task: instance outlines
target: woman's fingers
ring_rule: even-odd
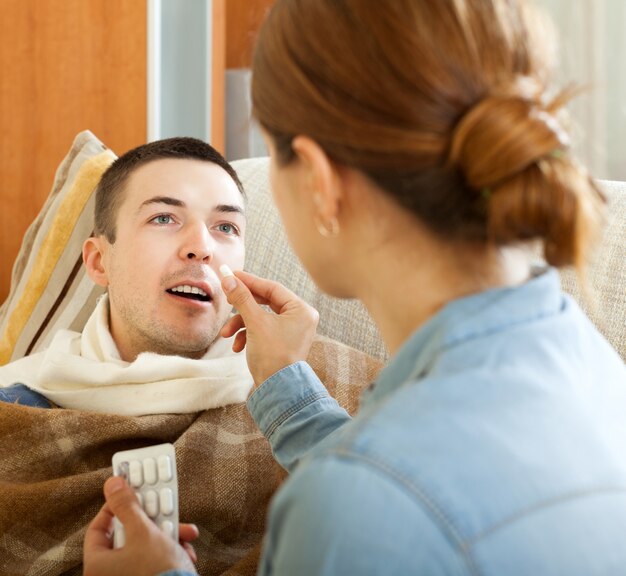
[[[242,316],[238,314],[233,317],[224,325],[220,331],[220,335],[225,338],[229,338],[236,334],[232,347],[233,352],[240,352],[245,348],[246,340],[246,331],[244,322]]]
[[[296,301],[302,301],[297,295],[280,283],[261,278],[248,272],[241,271],[237,271],[236,276],[244,282],[247,287],[254,296],[258,303],[269,305],[274,312],[279,314],[284,307]]]
[[[244,283],[238,280],[231,270],[224,265],[219,268],[222,275],[222,287],[227,297],[228,302],[236,308],[246,325],[251,322],[257,317],[264,312],[260,305],[256,303],[254,296]]]
[[[198,529],[192,525],[182,524],[180,530],[182,546],[161,531],[143,511],[132,488],[120,477],[111,477],[105,482],[104,489],[106,503],[87,528],[84,546],[84,575],[89,576],[135,576],[139,574],[158,574],[172,569],[195,573],[193,562],[196,557],[195,552],[189,541],[198,536]],[[125,545],[119,549],[113,549],[111,537],[112,522],[114,514],[124,526],[125,534]]]
[[[179,539],[183,548],[193,563],[197,564],[197,555],[193,546],[190,542],[198,538],[199,534],[198,528],[193,524],[180,523],[179,528]]]
[[[94,551],[111,548],[111,538],[113,522],[113,514],[106,502],[91,522],[85,536],[84,548]]]
[[[193,546],[188,542],[183,542],[182,545],[183,548],[189,557],[191,561],[195,564],[197,563],[197,555]]]
[[[120,477],[114,476],[107,479],[104,486],[104,492],[107,504],[112,514],[116,516],[124,526],[128,538],[136,533],[143,535],[146,531],[146,526],[149,526],[151,521],[143,511],[132,488]]]
[[[241,352],[245,348],[247,340],[247,334],[246,330],[240,330],[235,337],[233,345],[233,351],[237,352]]]
[[[224,325],[220,331],[221,336],[225,338],[230,338],[245,326],[242,316],[238,314],[228,320]]]
[[[199,534],[199,530],[195,524],[179,523],[179,539],[183,542],[190,542],[198,538]]]
[[[229,320],[221,331],[222,336],[228,337],[235,335],[233,350],[237,352],[245,348],[249,367],[256,384],[259,385],[274,373],[288,365],[307,358],[317,325],[319,315],[315,310],[292,292],[279,283],[263,279],[251,274],[237,271],[236,275],[222,267],[222,286],[229,302],[237,309],[238,314]],[[261,306],[259,302],[266,303],[271,308],[271,312]]]

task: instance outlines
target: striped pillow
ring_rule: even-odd
[[[94,308],[96,299],[104,291],[90,280],[82,263],[82,244],[93,230],[94,190],[102,174],[116,157],[88,130],[77,135],[69,152],[58,168],[52,190],[42,209],[27,231],[13,269],[9,296],[0,308],[0,365],[4,364],[45,348],[56,331],[61,328],[80,331]]]

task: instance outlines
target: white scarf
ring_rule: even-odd
[[[131,363],[122,360],[109,330],[108,315],[108,299],[105,294],[100,300],[82,333],[63,330],[56,334],[47,350],[0,368],[0,379],[4,385],[20,381],[62,407],[131,416],[171,413],[189,413],[246,401],[252,385],[252,378],[247,366],[245,355],[232,352],[232,339],[217,338],[203,358],[195,360],[177,356],[168,356],[151,353],[142,353]]]

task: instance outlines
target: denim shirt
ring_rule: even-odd
[[[587,575],[626,574],[626,368],[617,353],[605,341],[571,298],[561,293],[557,272],[550,270],[520,286],[491,290],[451,302],[410,337],[363,397],[359,414],[353,419],[330,397],[307,363],[300,362],[282,369],[259,387],[248,401],[248,409],[271,444],[277,459],[292,475],[272,501],[260,575],[422,574],[427,575]]]
[[[42,408],[52,408],[54,404],[45,397],[37,392],[29,389],[28,387],[21,383],[17,383],[4,388],[0,388],[0,402],[13,403],[31,407]]]

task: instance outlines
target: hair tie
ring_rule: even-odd
[[[565,151],[561,149],[553,149],[549,154],[549,156],[556,159],[560,159],[564,157],[565,155]]]

